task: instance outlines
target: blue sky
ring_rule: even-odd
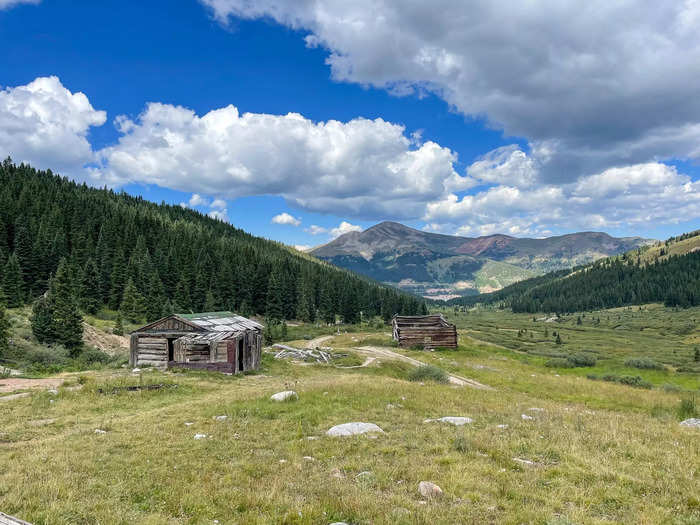
[[[683,94],[688,77],[661,86],[623,70],[599,96],[551,81],[562,77],[558,60],[539,57],[538,32],[496,46],[465,24],[459,32],[451,24],[481,9],[483,25],[492,24],[497,39],[504,14],[479,2],[446,4],[444,17],[404,3],[381,19],[397,18],[383,28],[358,1],[357,12],[340,2],[256,2],[254,7],[236,0],[117,2],[0,0],[0,153],[98,185],[110,184],[155,201],[190,203],[204,213],[213,212],[247,231],[294,245],[313,245],[328,241],[334,235],[383,220],[397,220],[426,230],[475,236],[494,232],[538,236],[588,230],[662,238],[700,227],[698,147],[700,108]],[[698,59],[696,41],[676,32],[666,37],[683,41],[687,56],[668,50],[691,80],[698,80],[696,67],[682,67]],[[631,60],[660,71],[665,67],[642,48]],[[586,27],[547,36],[551,49],[557,48]],[[583,84],[593,71],[608,71],[593,61],[582,71],[564,71]],[[618,41],[604,58],[626,60],[629,47]],[[649,105],[647,91],[676,102],[671,109]],[[642,19],[632,29],[645,36],[661,29]],[[554,27],[562,23],[543,9],[538,23]],[[602,56],[602,52],[585,48],[575,56]],[[551,79],[537,91],[539,78]],[[682,21],[690,14],[674,13]]]

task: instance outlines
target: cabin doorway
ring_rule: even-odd
[[[238,341],[237,359],[238,363],[238,369],[239,371],[243,371],[244,363],[243,355],[244,347],[244,339],[242,336]]]
[[[168,357],[168,361],[174,361],[174,340],[176,339],[168,338],[167,341]]]

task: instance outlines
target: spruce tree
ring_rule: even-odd
[[[24,301],[24,283],[17,255],[13,253],[8,259],[3,272],[3,277],[2,288],[5,296],[6,306],[12,308],[18,307],[22,305]]]
[[[695,347],[694,354],[694,361],[696,362],[700,362],[700,347]]]
[[[50,343],[54,342],[56,338],[54,329],[53,310],[51,305],[47,296],[41,296],[34,302],[32,311],[31,324],[32,332],[39,342],[44,343]]]
[[[153,271],[149,282],[147,294],[145,298],[145,314],[147,322],[151,322],[165,316],[163,313],[166,301],[163,284],[156,271]]]
[[[205,301],[203,307],[203,311],[207,312],[211,312],[218,311],[217,301],[212,290],[208,290],[205,295]]]
[[[0,359],[4,356],[6,351],[9,349],[10,327],[10,323],[6,312],[4,303],[0,296]]]
[[[70,355],[74,356],[79,353],[82,346],[83,322],[74,293],[74,284],[71,278],[69,265],[66,259],[61,259],[55,276],[51,281],[49,292],[49,299],[52,311],[53,329],[56,341],[72,351]]]
[[[267,293],[266,316],[275,322],[284,319],[284,309],[283,298],[284,292],[280,272],[276,271],[272,273],[269,281]]]
[[[113,330],[113,334],[117,335],[122,336],[124,335],[124,331],[123,322],[121,311],[117,311],[117,317],[116,315],[115,325]]]
[[[134,323],[142,321],[145,314],[145,302],[143,296],[136,287],[133,280],[130,278],[125,286],[120,309],[126,319]]]
[[[80,287],[80,300],[83,310],[87,313],[93,314],[97,312],[101,303],[100,283],[100,279],[97,266],[93,258],[89,258],[86,263],[82,273]]]

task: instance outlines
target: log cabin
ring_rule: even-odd
[[[414,316],[404,316],[394,315],[392,322],[393,339],[402,347],[420,347],[424,349],[445,348],[457,348],[458,342],[456,326],[447,322],[441,314],[436,315]]]
[[[160,368],[174,367],[210,370],[233,374],[258,369],[260,365],[263,325],[229,311],[188,314],[174,314],[144,326],[132,332],[130,340],[130,358],[129,362],[131,366],[152,366]]]

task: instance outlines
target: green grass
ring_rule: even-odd
[[[412,370],[408,375],[408,379],[412,381],[432,381],[438,383],[448,383],[448,376],[446,372],[437,366],[431,365],[422,365]]]

